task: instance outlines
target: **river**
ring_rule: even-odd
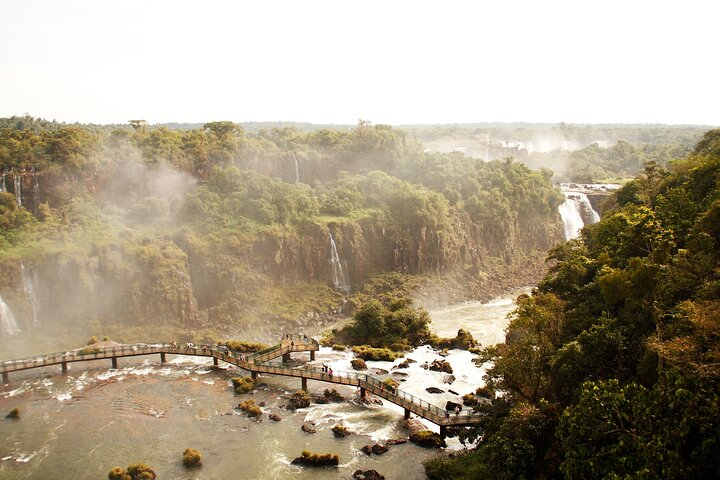
[[[393,446],[382,456],[367,456],[359,450],[364,445],[392,438],[408,437],[402,426],[402,409],[389,403],[368,406],[359,402],[355,388],[332,385],[350,401],[312,406],[292,412],[281,407],[287,403],[283,395],[300,389],[300,380],[268,376],[260,377],[263,385],[251,394],[233,395],[229,379],[245,373],[235,368],[213,368],[210,360],[190,357],[171,357],[166,365],[160,365],[157,356],[119,359],[119,370],[108,369],[108,361],[73,364],[67,375],[61,375],[56,367],[11,374],[11,383],[0,392],[0,412],[3,416],[13,408],[20,408],[20,420],[0,419],[0,479],[46,479],[50,478],[105,479],[110,468],[142,462],[152,466],[160,479],[327,479],[350,478],[355,470],[376,469],[388,479],[425,479],[422,461],[438,455],[437,451],[427,450],[409,443]],[[442,357],[427,347],[419,347],[405,356],[417,360],[407,369],[398,371],[409,375],[392,374],[391,367],[400,362],[367,362],[372,372],[388,369],[403,389],[439,406],[481,386],[484,370],[474,366],[471,353],[452,349],[446,359],[453,365],[455,380],[451,385],[442,382],[446,375],[422,369],[422,364]],[[514,298],[530,289],[521,289],[486,303],[468,302],[431,310],[432,327],[439,335],[454,336],[458,328],[465,328],[485,345],[502,341],[508,313],[514,308]],[[307,469],[289,464],[304,449],[322,453],[333,452],[341,457],[338,469]],[[278,413],[283,421],[253,420],[232,407],[248,397],[265,404],[264,413]],[[337,371],[350,370],[351,353],[322,348],[313,363],[326,363]],[[189,446],[202,452],[203,467],[187,471],[181,464],[182,453]],[[330,429],[341,422],[355,434],[336,440]],[[330,385],[309,381],[310,394],[320,394]],[[304,421],[315,421],[318,432],[309,435],[300,429]],[[442,394],[429,394],[424,389],[430,386],[440,387]],[[462,448],[456,439],[448,439],[449,448]],[[307,355],[296,354],[297,361],[307,361]]]

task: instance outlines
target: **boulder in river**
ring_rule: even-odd
[[[317,429],[315,427],[315,422],[311,422],[307,421],[309,422],[304,422],[301,427],[301,429],[307,433],[312,434],[316,433]]]
[[[449,362],[438,360],[434,360],[429,366],[429,370],[443,372],[450,374],[452,374],[453,370]]]
[[[351,361],[351,365],[354,370],[358,370],[358,371],[367,369],[367,366],[364,360],[360,358],[356,358],[352,360]]]
[[[371,469],[371,470],[364,471],[360,470],[356,470],[353,474],[353,480],[385,480],[385,477],[376,471]]]
[[[435,394],[439,394],[444,393],[444,390],[440,389],[436,387],[429,387],[425,389],[428,393]]]

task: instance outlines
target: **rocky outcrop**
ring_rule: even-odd
[[[376,471],[371,469],[371,470],[364,471],[360,470],[356,470],[353,474],[353,480],[385,480],[385,477]]]

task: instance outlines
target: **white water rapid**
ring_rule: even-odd
[[[11,336],[20,331],[20,330],[13,314],[13,313],[7,304],[3,300],[0,296],[0,330],[3,336]]]
[[[10,384],[0,388],[0,400],[4,413],[19,407],[23,419],[18,422],[0,421],[0,476],[8,480],[23,480],[39,478],[104,478],[113,466],[140,462],[151,465],[160,479],[221,478],[261,478],[307,480],[350,478],[355,470],[375,469],[389,479],[420,480],[426,478],[422,461],[447,454],[419,447],[411,443],[392,445],[386,454],[368,456],[359,449],[365,445],[409,436],[403,425],[403,409],[388,402],[366,404],[360,401],[356,387],[308,381],[309,394],[321,398],[325,389],[336,389],[346,400],[338,403],[318,404],[292,411],[285,409],[287,395],[300,389],[299,379],[261,374],[259,385],[251,393],[239,395],[232,393],[231,379],[248,373],[225,365],[215,369],[208,358],[172,356],[162,365],[157,356],[121,358],[117,369],[111,369],[107,361],[73,363],[66,374],[60,374],[60,367],[49,367],[41,372],[34,370],[11,373]],[[481,386],[486,366],[479,368],[472,363],[473,353],[451,349],[445,357],[424,345],[409,352],[394,362],[367,362],[370,374],[396,379],[403,390],[441,407],[448,400],[461,404],[461,396]],[[431,328],[441,335],[453,336],[460,327],[470,331],[484,346],[501,340],[517,295],[529,291],[523,288],[488,302],[464,302],[431,310]],[[328,364],[335,372],[351,371],[352,353],[323,347],[309,363],[307,354],[293,354],[292,361],[296,366]],[[340,466],[332,469],[309,469],[290,464],[304,450],[339,454]],[[185,447],[197,448],[204,456],[201,473],[185,471],[179,458]],[[234,406],[249,398],[262,405],[263,420],[252,420]],[[423,369],[423,364],[442,359],[452,365],[454,379],[444,373]],[[335,438],[331,430],[336,424],[344,424],[353,434],[344,438]],[[314,422],[318,433],[308,434],[300,429],[304,422]],[[447,438],[448,450],[462,449],[457,438]],[[416,360],[406,368],[397,368],[406,358]],[[277,423],[268,419],[269,414],[276,413],[283,419]],[[0,336],[0,345],[18,341]],[[430,430],[439,431],[438,426],[422,421]],[[428,393],[427,387],[439,388],[443,393]]]

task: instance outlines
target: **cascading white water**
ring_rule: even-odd
[[[19,206],[22,206],[22,176],[20,175],[15,175],[14,178],[14,186],[16,201]]]
[[[3,336],[10,336],[20,331],[12,311],[0,296],[0,328]]]
[[[566,201],[558,207],[564,226],[565,239],[570,240],[578,237],[580,231],[585,225],[586,220],[590,224],[596,223],[600,220],[600,216],[592,207],[588,198],[584,193],[574,190],[565,190]]]
[[[294,160],[296,179],[296,183],[300,183],[299,174],[299,170],[298,161],[296,156],[294,156]]]
[[[331,233],[329,234],[330,244],[330,261],[333,273],[333,284],[334,288],[343,290],[348,294],[350,290],[350,284],[342,265],[334,239]]]
[[[6,175],[3,171],[2,177],[0,181],[0,192],[6,192]]]
[[[27,267],[24,261],[21,261],[21,273],[24,293],[27,300],[30,304],[32,310],[33,324],[38,324],[37,303],[37,299],[35,293],[35,269],[31,267]]]

